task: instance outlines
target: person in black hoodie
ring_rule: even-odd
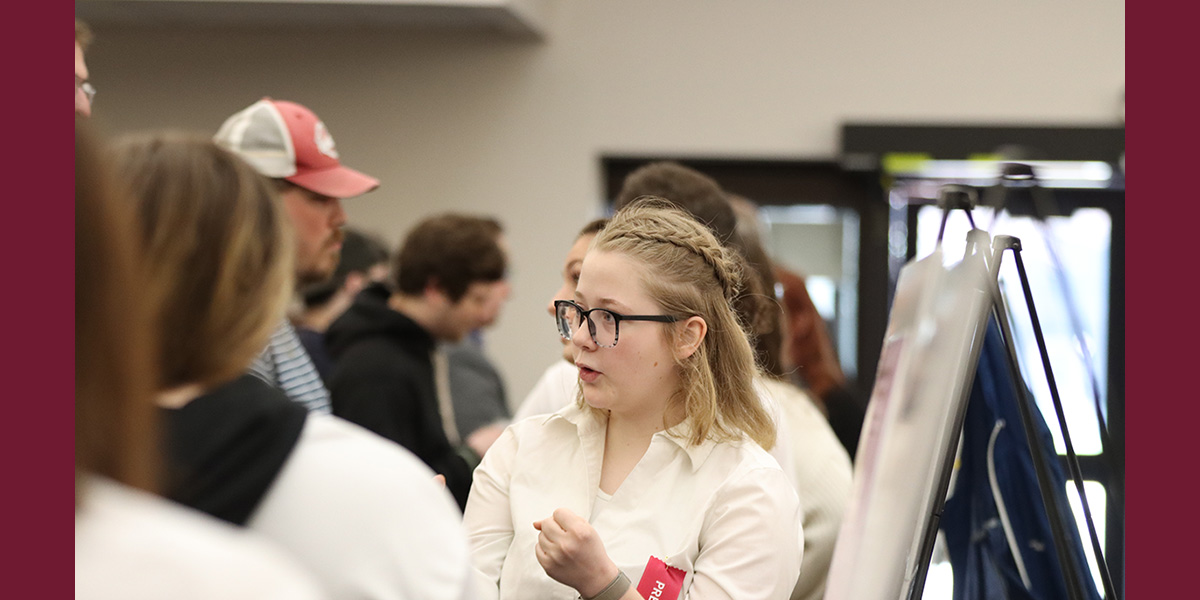
[[[501,227],[494,219],[445,213],[422,221],[408,234],[394,261],[396,292],[381,284],[374,284],[359,294],[351,308],[329,327],[326,342],[335,364],[330,386],[334,414],[365,427],[408,448],[445,479],[448,488],[461,507],[465,506],[475,459],[455,427],[445,355],[438,348],[438,342],[456,342],[489,320],[492,295],[503,292],[507,261],[500,239]]]
[[[327,388],[334,365],[325,344],[325,333],[332,322],[349,308],[359,292],[371,283],[387,280],[390,272],[389,261],[389,250],[386,244],[375,236],[354,228],[345,228],[340,258],[332,277],[326,281],[304,287],[298,292],[303,307],[290,317],[301,343],[311,358]]]

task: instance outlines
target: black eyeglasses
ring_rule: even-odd
[[[567,300],[556,300],[554,304],[556,311],[556,321],[560,335],[565,339],[570,340],[573,334],[573,329],[587,321],[590,335],[598,346],[606,348],[614,347],[617,343],[619,335],[619,322],[624,321],[648,321],[668,323],[678,322],[678,317],[667,315],[624,315],[602,308],[584,309],[575,302]]]

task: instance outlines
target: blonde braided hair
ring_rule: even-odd
[[[753,379],[757,372],[753,351],[743,324],[731,304],[742,289],[745,266],[740,254],[723,246],[709,230],[671,202],[659,197],[640,198],[619,211],[593,242],[591,250],[623,254],[639,262],[644,266],[642,285],[650,297],[660,304],[664,313],[683,317],[700,316],[709,328],[698,350],[688,357],[677,359],[681,380],[680,387],[669,400],[668,415],[675,406],[683,409],[689,444],[701,444],[705,439],[732,440],[748,437],[769,450],[775,443],[775,428],[754,391]],[[681,327],[666,327],[668,343],[678,345]]]
[[[719,246],[716,250],[689,242],[695,241],[677,235],[657,234],[634,231],[621,232],[621,236],[652,243],[669,244],[698,256],[712,269],[714,277],[722,288],[725,299],[731,302],[735,299],[743,287],[741,270],[735,262],[731,260],[730,253]],[[653,205],[658,199],[654,197],[646,196],[646,204]],[[669,209],[672,205],[664,205]]]

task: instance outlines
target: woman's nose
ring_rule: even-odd
[[[595,349],[596,345],[594,340],[590,333],[589,327],[585,318],[583,322],[574,327],[572,334],[572,342],[577,346],[583,349],[588,350]]]

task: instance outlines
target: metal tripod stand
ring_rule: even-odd
[[[1082,476],[1069,432],[1021,253],[1021,240],[1011,236],[998,236],[989,246],[987,232],[976,228],[971,212],[978,200],[977,192],[972,187],[952,184],[942,187],[937,203],[943,212],[938,238],[941,242],[949,215],[955,210],[964,210],[971,225],[966,254],[981,253],[989,268],[993,314],[999,325],[1005,348],[1009,373],[1017,393],[1018,408],[1035,471],[1042,501],[1050,526],[1058,560],[1070,600],[1081,600],[1086,597],[1083,591],[1087,576],[1071,558],[1067,528],[1056,495],[1063,493],[1053,483],[1047,459],[1038,436],[1034,418],[1036,407],[1028,390],[1023,384],[1006,304],[997,284],[1004,252],[1011,251],[1018,273],[1067,454],[1067,463],[1082,505],[1090,539],[1106,598],[1119,599],[1114,589],[1084,490]],[[943,459],[938,476],[938,488],[930,522],[918,551],[917,569],[907,595],[910,600],[921,598],[953,468],[954,454],[951,450]],[[1002,177],[1037,184],[1032,172],[1027,165],[1006,165]],[[966,403],[954,416],[954,431],[962,432]]]

